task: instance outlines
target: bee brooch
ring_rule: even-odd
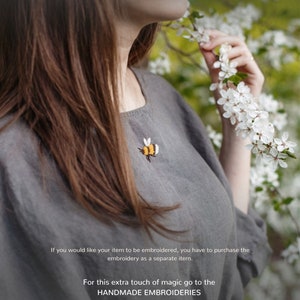
[[[154,157],[159,153],[159,146],[156,144],[151,143],[151,138],[145,139],[144,137],[143,142],[144,140],[144,146],[142,148],[138,148],[143,155],[146,156],[147,160],[150,162],[151,162],[150,158],[151,156]]]

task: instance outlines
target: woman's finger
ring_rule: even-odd
[[[242,46],[234,47],[228,52],[228,58],[231,60],[240,57],[244,57],[245,59],[254,60],[252,54],[249,50],[246,45],[240,45]]]
[[[209,50],[211,51],[217,47],[223,44],[228,44],[232,46],[233,47],[242,45],[243,43],[239,37],[231,36],[224,35],[213,38],[211,38],[210,42],[201,45],[201,47],[208,51]]]
[[[206,63],[208,67],[212,66],[217,59],[217,56],[211,51],[207,51],[204,49],[200,47],[200,49],[202,53]]]
[[[240,56],[233,59],[231,59],[232,64],[236,65],[237,68],[246,67],[248,66],[249,68],[249,72],[252,68],[253,70],[255,66],[254,58],[252,57],[244,56]]]

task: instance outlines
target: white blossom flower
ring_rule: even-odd
[[[238,6],[234,9],[228,13],[226,15],[227,20],[229,20],[231,24],[236,24],[242,28],[245,29],[250,29],[252,26],[253,22],[259,19],[261,14],[260,15],[260,11],[250,4],[249,3],[246,7]]]
[[[290,246],[281,253],[282,257],[286,259],[288,262],[289,263],[293,263],[299,259],[300,259],[300,239],[298,236],[295,243],[290,245]]]
[[[271,118],[270,118],[275,127],[280,131],[287,125],[287,114],[285,113],[277,113],[273,115],[271,115]]]
[[[253,154],[261,155],[265,152],[267,147],[266,146],[261,140],[257,140],[257,141],[251,144],[251,150]]]
[[[190,4],[188,1],[188,5],[187,9],[182,18],[187,18],[190,14]]]
[[[207,43],[210,41],[210,37],[207,31],[208,30],[202,29],[198,29],[197,32],[198,36],[197,41],[198,41],[200,45]]]
[[[253,127],[253,135],[252,137],[254,141],[261,140],[263,143],[268,144],[272,142],[274,137],[275,129],[274,131],[274,126],[270,123],[268,119],[262,118],[258,118],[258,117],[254,120],[253,124],[252,129]]]
[[[290,23],[288,27],[288,31],[293,32],[294,32],[299,29],[300,29],[300,19],[293,19]]]
[[[212,83],[209,88],[210,91],[216,91],[217,89],[221,89],[220,83]]]
[[[232,94],[233,90],[231,89],[226,89],[228,90],[222,89],[219,92],[221,97],[217,100],[217,104],[222,105],[224,105],[225,103],[229,103],[231,102],[232,104],[233,100],[232,102],[233,96]]]
[[[170,72],[171,67],[168,55],[167,54],[163,52],[158,58],[149,62],[149,69],[151,73],[162,75]]]
[[[251,184],[254,188],[261,187],[263,187],[266,183],[275,187],[279,187],[279,177],[277,173],[269,166],[271,165],[266,163],[262,161],[251,168],[251,177],[250,175]],[[264,146],[265,145],[261,144],[256,147],[258,147],[258,151],[265,151]]]
[[[252,121],[246,118],[246,117],[244,118],[240,118],[239,123],[237,124],[235,129],[238,136],[240,136],[245,139],[246,138],[250,136],[252,132]],[[255,143],[254,143],[250,146],[255,145]],[[252,148],[251,146],[250,150]]]
[[[222,134],[217,132],[209,125],[206,126],[206,127],[208,134],[208,135],[214,146],[218,149],[221,147],[222,138]]]
[[[273,170],[276,170],[278,167],[278,165],[283,168],[287,168],[288,165],[287,164],[285,161],[288,156],[286,154],[278,152],[275,148],[271,148],[269,153],[270,153],[269,155],[265,155],[265,160],[271,164],[273,168]]]
[[[183,33],[187,30],[186,27],[182,26],[176,26],[178,27],[173,27],[173,28],[178,30],[176,32],[177,36],[183,36]]]
[[[280,47],[281,46],[285,46],[289,44],[289,40],[282,30],[271,30],[266,32],[265,32],[262,37],[262,42],[264,42],[266,44],[270,44],[274,46]]]
[[[228,102],[223,105],[224,112],[223,115],[224,118],[230,119],[231,124],[234,125],[237,123],[238,115],[234,105],[231,104],[233,103]]]
[[[259,38],[255,41],[249,38],[248,44],[250,45],[250,49],[255,53],[259,53],[259,51],[263,49],[265,53],[263,56],[270,65],[276,69],[280,69],[285,62],[290,61],[294,61],[294,57],[289,54],[286,50],[289,49],[300,49],[300,44],[298,40],[288,35],[282,31],[278,30],[271,30],[266,32]]]
[[[225,61],[229,62],[228,61],[228,53],[231,51],[232,47],[230,44],[226,43],[224,44],[222,44],[219,51],[220,53],[220,60]]]
[[[295,152],[294,149],[296,147],[296,143],[291,141],[288,141],[288,136],[289,138],[288,132],[284,132],[281,138],[282,139],[276,138],[275,137],[274,141],[277,146],[277,150],[280,152],[284,152],[282,151],[287,150],[293,153]]]
[[[233,94],[235,98],[239,99],[239,101],[237,102],[250,104],[253,100],[253,95],[252,95],[249,87],[242,81],[237,85],[236,89]]]
[[[226,63],[222,62],[220,67],[221,71],[220,70],[219,75],[220,79],[224,80],[224,79],[228,78],[237,73],[237,68],[236,70],[237,64],[233,62],[228,63],[230,64],[224,64]]]
[[[239,6],[230,12],[224,15],[220,15],[216,13],[209,16],[203,13],[200,14],[205,17],[196,19],[194,25],[197,28],[213,29],[217,28],[221,31],[227,34],[235,36],[244,37],[243,30],[248,29],[252,26],[253,22],[259,18],[260,14],[258,10],[252,5],[247,5],[249,6],[243,7]]]
[[[276,113],[279,108],[279,102],[274,99],[273,96],[273,95],[263,93],[262,92],[258,98],[259,103],[262,108],[263,109],[269,112],[271,112]]]

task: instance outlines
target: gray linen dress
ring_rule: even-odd
[[[170,239],[153,233],[153,240],[138,226],[134,228],[116,223],[110,225],[102,223],[90,215],[73,200],[54,162],[47,156],[42,176],[38,150],[38,140],[23,121],[18,121],[0,134],[0,298],[7,300],[53,300],[124,299],[206,299],[210,300],[243,299],[243,288],[252,277],[258,275],[264,267],[270,253],[263,222],[251,209],[248,216],[234,208],[226,179],[200,120],[172,87],[162,78],[147,72],[134,70],[146,99],[144,107],[122,114],[129,150],[139,192],[149,202],[164,205],[180,204],[179,208],[167,214],[161,221],[171,229],[185,231]],[[159,153],[148,161],[146,156],[138,149],[144,146],[143,138],[151,138],[151,142],[159,146]],[[250,252],[232,252],[243,247]],[[132,285],[131,280],[139,280],[140,284]],[[78,253],[72,253],[67,249],[77,249]],[[7,120],[3,119],[0,123],[1,127]],[[139,296],[132,295],[139,290]],[[63,252],[56,253],[61,248]],[[120,296],[121,289],[124,294]]]

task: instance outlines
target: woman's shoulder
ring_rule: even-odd
[[[27,156],[33,155],[37,152],[36,149],[36,145],[37,141],[36,137],[25,122],[21,118],[13,121],[14,115],[8,115],[0,119],[0,161],[2,165],[4,164],[6,165],[10,162],[14,162],[15,165],[18,161],[26,159]]]

